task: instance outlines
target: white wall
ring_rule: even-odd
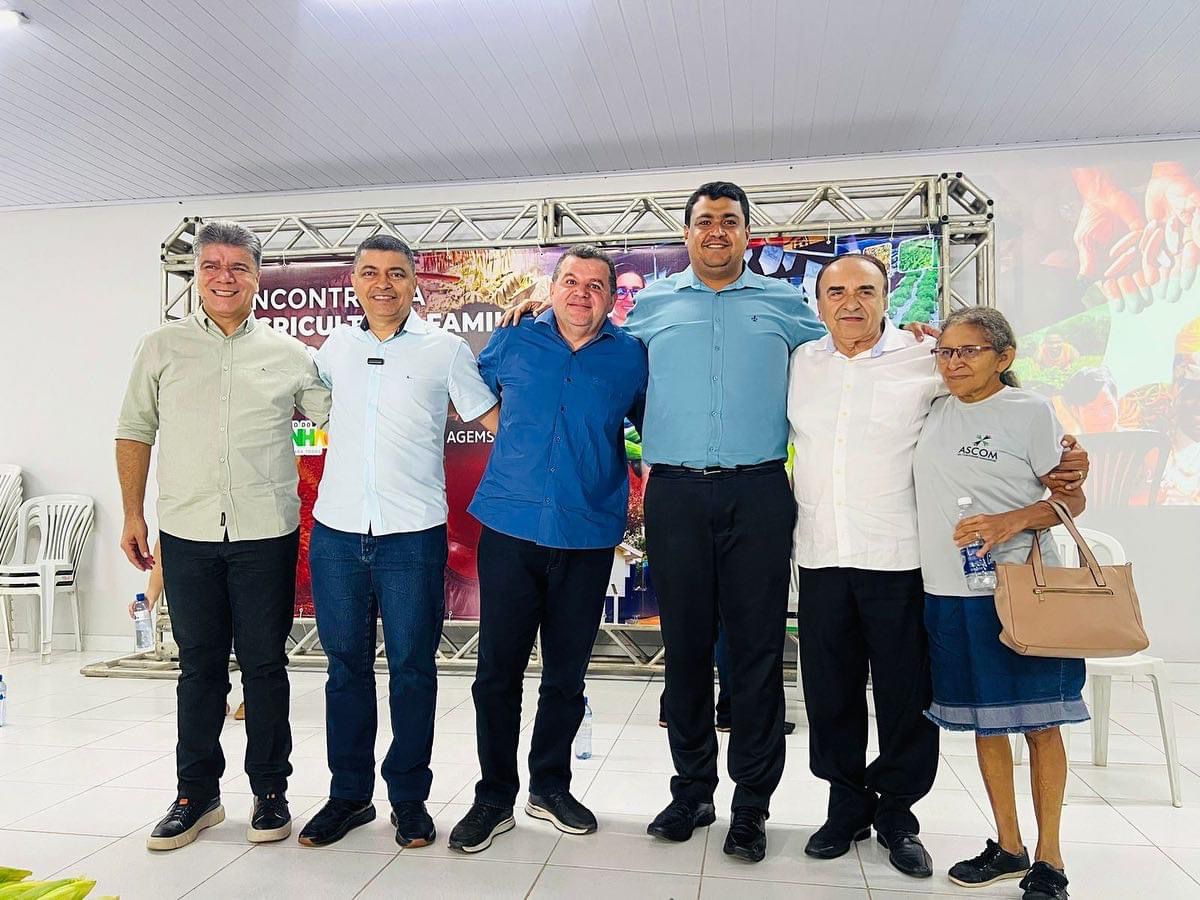
[[[139,336],[158,324],[160,299],[159,244],[184,215],[235,216],[240,213],[413,204],[461,199],[512,198],[690,187],[718,175],[746,184],[962,170],[995,198],[1000,240],[999,306],[1011,315],[1020,332],[1038,328],[1072,312],[1074,300],[1044,295],[1058,282],[1042,275],[1046,233],[1069,248],[1078,203],[1071,188],[1070,169],[1082,165],[1112,166],[1135,181],[1158,159],[1183,159],[1200,169],[1200,143],[1183,141],[959,153],[953,156],[907,156],[737,167],[726,169],[515,183],[500,183],[79,208],[0,212],[0,409],[0,461],[17,463],[26,470],[26,496],[55,491],[85,491],[97,499],[97,526],[85,565],[83,626],[89,646],[113,650],[131,646],[131,627],[123,607],[145,581],[119,554],[121,506],[112,460],[112,433],[132,351]],[[1177,562],[1194,554],[1200,534],[1200,508],[1132,511],[1119,522],[1084,522],[1116,533],[1138,562],[1138,581],[1156,649],[1171,659],[1200,661],[1200,586]],[[57,617],[56,632],[70,631],[64,608]]]

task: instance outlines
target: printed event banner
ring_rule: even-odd
[[[478,357],[506,308],[525,300],[548,298],[552,271],[565,248],[548,248],[418,252],[417,257],[418,292],[413,311],[429,322],[465,338]],[[937,237],[923,233],[865,240],[808,238],[752,242],[745,259],[753,271],[790,281],[804,300],[814,296],[816,274],[834,254],[855,251],[869,252],[888,265],[891,275],[889,316],[898,322],[935,320],[939,285]],[[255,316],[315,348],[341,323],[359,324],[363,314],[350,283],[350,261],[273,264],[264,266],[255,303]],[[449,555],[445,577],[447,618],[477,619],[479,607],[476,548],[481,527],[466,511],[486,465],[492,436],[483,429],[458,419],[451,410],[445,436]],[[631,485],[628,530],[615,566],[605,621],[657,623],[657,606],[642,558],[642,500],[644,476],[640,452],[640,436],[630,426],[626,442]],[[294,440],[302,505],[301,550],[297,576],[296,615],[313,616],[308,554],[312,515],[329,436],[304,419],[294,421]],[[687,264],[686,249],[680,244],[613,251],[619,281],[612,319],[619,326],[636,304],[639,291],[655,280],[681,271]]]

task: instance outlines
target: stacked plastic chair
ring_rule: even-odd
[[[15,552],[10,563],[0,566],[0,600],[4,608],[0,620],[5,627],[8,646],[12,649],[12,598],[19,596],[30,596],[39,600],[32,619],[38,626],[38,636],[42,661],[48,661],[53,634],[54,606],[57,594],[65,592],[71,599],[76,650],[82,650],[78,580],[80,560],[91,532],[94,518],[93,498],[77,494],[56,494],[32,498],[20,504],[17,513]],[[34,530],[40,535],[36,550],[30,561],[30,535]]]

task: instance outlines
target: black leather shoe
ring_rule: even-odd
[[[272,792],[261,797],[255,797],[250,824],[247,830],[247,840],[253,843],[262,843],[282,840],[290,836],[292,829],[290,812],[285,794]]]
[[[404,801],[392,804],[391,823],[395,828],[395,841],[403,848],[415,848],[429,845],[436,839],[436,831],[433,821],[426,809],[424,802],[418,801]]]
[[[312,847],[326,846],[342,839],[352,829],[376,819],[376,809],[371,801],[353,801],[331,798],[313,818],[303,828],[298,840],[301,845]]]
[[[181,796],[177,798],[164,818],[156,825],[147,841],[147,849],[152,850],[171,850],[187,845],[195,840],[201,830],[220,823],[224,821],[225,815],[219,796],[206,803],[194,805],[189,798]]]
[[[899,831],[877,834],[878,843],[889,850],[889,862],[901,873],[914,877],[923,878],[932,876],[932,859],[916,834]]]
[[[967,887],[982,887],[1004,879],[1022,878],[1031,867],[1027,850],[1023,847],[1020,854],[1013,854],[1006,851],[995,841],[988,839],[984,851],[975,858],[959,862],[950,868],[948,873],[950,880],[957,884]]]
[[[765,823],[767,816],[765,811],[751,807],[738,807],[733,809],[731,825],[726,837],[723,848],[724,853],[751,862],[759,862],[765,857],[766,845]]]
[[[1022,900],[1070,900],[1067,888],[1069,882],[1064,872],[1051,866],[1045,862],[1039,861],[1035,862],[1018,886],[1024,891]]]
[[[532,817],[548,821],[561,832],[578,835],[593,833],[597,830],[597,821],[593,813],[585,807],[566,790],[543,795],[530,794],[525,809],[526,813]]]
[[[830,821],[826,821],[808,840],[804,852],[810,857],[829,860],[838,858],[846,854],[854,843],[869,838],[871,831],[870,825],[855,831],[850,831]]]
[[[676,842],[684,842],[691,838],[696,828],[709,826],[716,820],[715,808],[711,802],[697,804],[693,804],[680,800],[674,800],[647,826],[647,833],[653,836]]]
[[[783,728],[785,737],[794,733],[796,728],[796,723],[789,721],[785,721]]]
[[[449,848],[466,853],[476,853],[488,849],[495,837],[514,828],[515,824],[511,807],[501,807],[475,802],[464,816],[452,829],[449,839]]]

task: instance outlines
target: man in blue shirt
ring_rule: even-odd
[[[724,852],[753,862],[764,858],[769,801],[784,769],[784,701],[782,669],[792,532],[796,509],[784,467],[788,434],[786,399],[789,354],[794,348],[827,332],[791,284],[750,272],[742,262],[749,238],[749,204],[743,189],[726,181],[703,184],[686,203],[684,236],[691,265],[679,274],[656,281],[641,292],[625,328],[647,346],[650,369],[642,453],[651,470],[645,500],[647,555],[658,594],[667,664],[664,706],[676,776],[671,780],[672,801],[647,828],[650,834],[673,841],[689,840],[695,828],[715,822],[713,795],[717,782],[717,741],[713,726],[713,653],[719,620],[728,639],[732,721],[727,768],[736,786]]]
[[[584,714],[584,677],[601,616],[615,549],[626,528],[628,486],[623,427],[627,415],[640,425],[647,373],[646,348],[608,321],[617,282],[612,260],[591,246],[570,249],[557,264],[551,289],[551,308],[518,326],[497,330],[478,360],[481,376],[501,402],[499,428],[485,474],[469,510],[483,524],[478,550],[481,607],[477,673],[473,688],[481,776],[472,807],[451,832],[449,847],[472,854],[488,848],[494,837],[514,827],[513,808],[519,785],[517,756],[523,677],[539,627],[543,670],[529,761],[531,791],[524,811],[571,835],[596,831],[596,817],[571,795],[571,743]]]

